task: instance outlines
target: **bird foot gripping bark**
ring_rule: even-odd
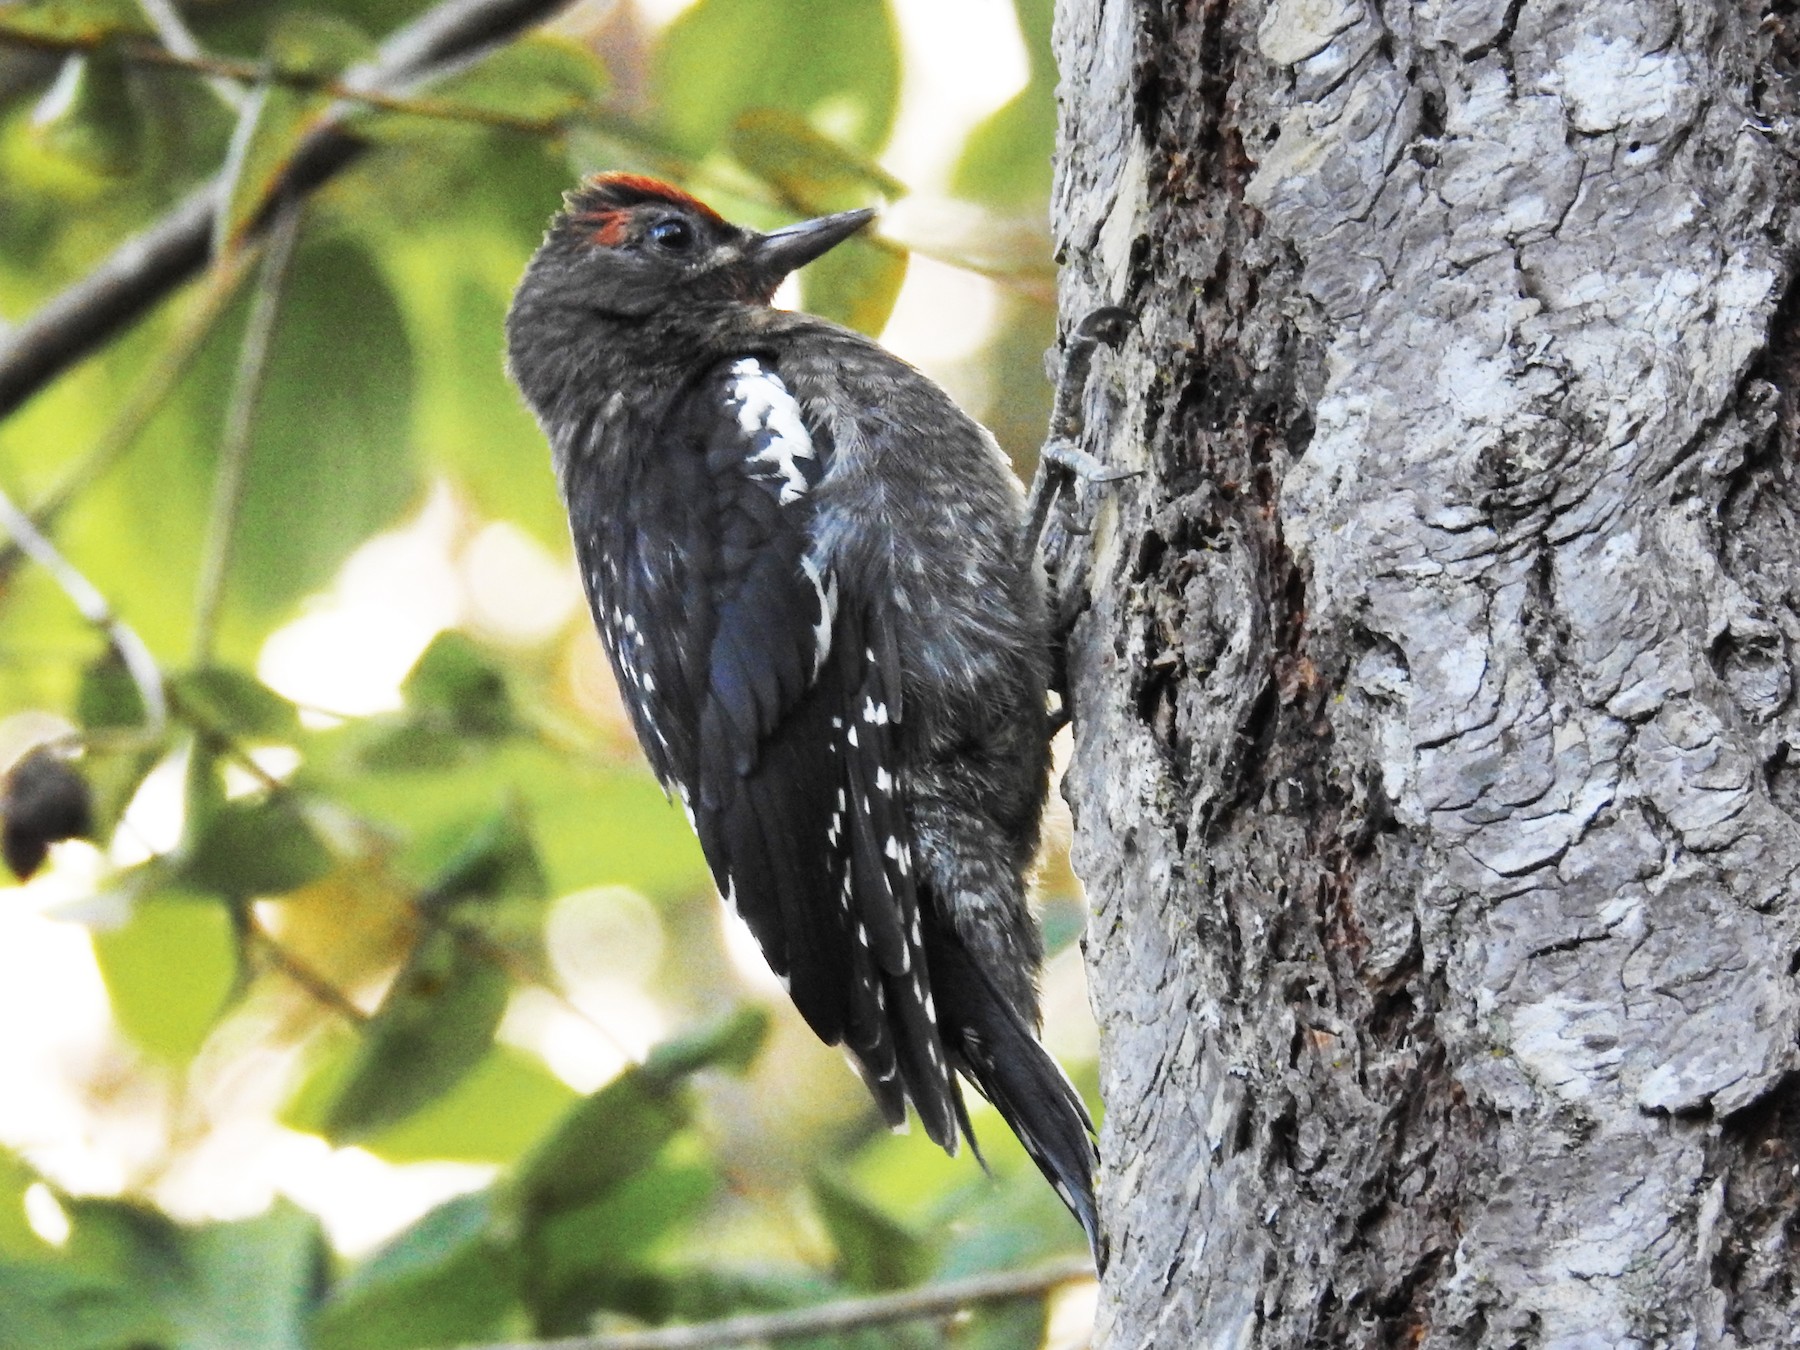
[[[1050,422],[1030,496],[1026,536],[1033,556],[1042,560],[1048,586],[1051,621],[1052,687],[1060,706],[1051,716],[1051,735],[1069,721],[1065,648],[1067,637],[1085,604],[1085,558],[1072,575],[1047,552],[1051,511],[1060,503],[1065,510],[1061,523],[1064,536],[1085,536],[1088,528],[1072,514],[1069,487],[1078,480],[1103,489],[1119,481],[1138,476],[1141,471],[1111,468],[1079,446],[1085,427],[1085,400],[1096,352],[1101,346],[1118,347],[1136,319],[1125,307],[1108,306],[1091,311],[1075,328],[1065,345]]]
[[[1048,430],[1030,495],[1027,536],[1034,554],[1042,550],[1051,510],[1073,479],[1102,484],[1135,475],[1132,471],[1111,470],[1078,445],[1085,427],[1085,397],[1095,355],[1100,346],[1117,347],[1136,318],[1127,308],[1111,306],[1093,310],[1076,326],[1065,346]]]

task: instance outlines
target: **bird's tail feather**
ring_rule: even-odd
[[[1098,1268],[1105,1265],[1106,1249],[1099,1227],[1094,1181],[1098,1160],[1091,1117],[1070,1081],[1018,1014],[954,936],[940,933],[927,947],[946,1047],[969,1079],[995,1107],[1085,1230]],[[957,1111],[973,1148],[975,1141],[959,1099]]]

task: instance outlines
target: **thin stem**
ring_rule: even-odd
[[[171,0],[138,0],[139,6],[165,48],[177,57],[193,60],[204,60],[205,54],[198,41],[183,20]],[[206,81],[210,90],[227,109],[236,112],[242,106],[244,91],[237,82],[222,75],[214,75]]]
[[[297,200],[278,207],[259,276],[257,293],[243,339],[238,369],[222,441],[219,466],[196,599],[193,656],[195,665],[207,665],[212,655],[226,576],[229,571],[245,491],[251,435],[264,381],[269,347],[279,309],[279,302],[298,231],[302,208]]]
[[[159,735],[167,721],[167,701],[161,673],[147,646],[131,627],[117,617],[103,594],[39,532],[29,517],[4,492],[0,490],[0,521],[23,553],[45,569],[88,622],[104,631],[137,687],[151,732]]]
[[[1093,1267],[1083,1258],[1027,1271],[989,1274],[893,1294],[842,1300],[802,1309],[737,1317],[695,1325],[528,1342],[504,1343],[474,1347],[469,1350],[715,1350],[887,1325],[899,1322],[950,1317],[969,1308],[1042,1297],[1060,1287],[1093,1279]]]
[[[290,785],[269,772],[235,736],[231,730],[213,721],[206,711],[183,697],[178,685],[168,691],[171,712],[177,720],[193,730],[211,750],[225,756],[257,782],[258,786],[272,797],[280,797],[292,792]]]
[[[221,82],[233,92],[232,110],[240,110],[245,93],[239,85],[267,84],[304,92],[320,93],[342,101],[400,114],[484,126],[534,136],[555,137],[567,132],[568,118],[530,118],[441,99],[399,95],[357,85],[313,71],[290,69],[178,48],[163,34],[162,46],[105,33],[53,36],[23,32],[0,25],[0,45],[54,53],[89,53],[111,45],[129,62],[204,76],[216,90]],[[139,0],[145,7],[167,0]],[[607,125],[608,134],[620,134],[618,127]]]
[[[333,984],[288,950],[245,907],[245,935],[254,942],[273,967],[289,978],[315,1000],[359,1027],[369,1021],[369,1016]]]

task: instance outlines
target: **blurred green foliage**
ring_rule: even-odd
[[[172,1129],[164,1155],[117,1198],[76,1197],[0,1149],[0,1346],[402,1350],[787,1307],[1079,1252],[1080,1233],[993,1115],[977,1113],[993,1174],[878,1127],[855,1079],[780,1006],[748,994],[722,954],[709,879],[687,827],[642,766],[615,698],[586,682],[596,648],[581,615],[549,639],[509,645],[453,628],[424,650],[391,713],[323,718],[280,697],[253,674],[265,643],[372,537],[417,512],[431,483],[449,485],[463,538],[499,520],[563,555],[567,542],[541,439],[501,372],[501,321],[510,292],[561,193],[581,173],[620,167],[661,173],[754,224],[898,199],[908,191],[877,162],[895,127],[903,67],[890,0],[700,0],[659,31],[626,4],[586,8],[427,89],[413,108],[359,108],[350,122],[373,149],[305,205],[297,249],[284,275],[239,497],[217,496],[223,434],[259,273],[242,250],[278,173],[334,99],[326,89],[424,0],[191,0],[180,11],[204,53],[266,72],[252,83],[145,57],[154,27],[133,0],[14,0],[0,4],[0,323],[19,321],[206,180],[223,178],[211,274],[0,423],[0,483],[151,647],[166,679],[168,717],[158,720],[108,640],[40,570],[0,552],[0,730],[43,713],[62,719],[93,791],[102,845],[155,770],[179,779],[183,824],[175,847],[104,875],[102,893],[68,920],[85,921],[133,1074],[180,1101],[230,1076],[233,1057],[280,1050],[296,1060],[281,1123],[398,1164],[437,1159],[495,1165],[493,1183],[437,1207],[360,1262],[333,1252],[315,1218],[286,1199],[246,1221],[182,1223],[156,1207],[153,1181],[197,1141]],[[1054,115],[1048,0],[1016,0],[1031,82],[970,134],[951,181],[972,223],[928,249],[998,280],[1003,322],[965,391],[1015,455],[1029,456],[1048,403],[1039,357],[1055,326],[1043,220]],[[584,1096],[502,1033],[508,1010],[534,998],[583,1019],[545,930],[556,900],[597,887],[629,887],[669,950],[645,976],[668,1025],[687,1029]],[[909,272],[908,242],[880,235],[839,249],[801,278],[805,305],[879,333]],[[957,1322],[813,1339],[810,1346],[1030,1346],[1042,1338],[1045,1307],[1028,1299]],[[216,636],[195,641],[205,539],[223,528],[232,542]],[[61,1209],[68,1233],[53,1243],[25,1220],[32,1191]],[[1052,867],[1053,941],[1073,939],[1069,879]]]

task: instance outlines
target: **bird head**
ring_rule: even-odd
[[[667,183],[641,176],[615,173],[594,176],[567,197],[532,265],[529,281],[554,287],[565,302],[619,318],[643,318],[669,306],[721,301],[766,305],[785,276],[848,238],[873,218],[873,210],[856,210],[813,219],[764,234],[731,224],[699,200]]]

